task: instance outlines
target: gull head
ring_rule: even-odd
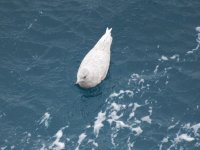
[[[77,79],[76,84],[77,84],[83,88],[90,88],[92,85],[91,86],[92,82],[92,76],[88,69],[86,68],[82,68],[84,69],[80,69],[77,75]]]

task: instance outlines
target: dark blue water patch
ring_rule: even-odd
[[[196,134],[192,126],[199,124],[199,49],[191,54],[186,53],[197,46],[195,29],[199,24],[199,1],[159,1],[155,0],[147,1],[94,1],[89,0],[81,1],[26,1],[8,1],[2,0],[0,4],[0,95],[0,142],[0,149],[39,149],[44,146],[48,150],[56,138],[55,134],[62,129],[63,136],[58,140],[65,145],[65,149],[73,149],[77,147],[80,133],[85,133],[86,137],[81,143],[79,149],[136,149],[140,150],[147,149],[199,149],[199,128]],[[110,70],[106,80],[96,88],[89,90],[84,90],[74,85],[79,64],[86,54],[104,33],[107,26],[113,28],[112,32],[113,40]],[[100,112],[105,112],[105,119],[102,123],[103,127],[99,130],[98,138],[94,131],[94,126]],[[115,110],[118,116],[123,115],[111,124],[108,121]],[[44,123],[40,123],[45,113],[49,113],[48,128]],[[135,116],[129,120],[128,119],[133,110],[134,102],[142,106],[134,111]],[[186,139],[178,140],[183,133],[195,139],[190,142]],[[131,131],[131,128],[140,127],[143,132],[137,136],[135,131]],[[121,121],[125,124],[125,128],[116,128],[117,121]],[[151,123],[141,121],[144,116],[149,116]],[[114,102],[121,108],[117,111],[111,106]],[[133,97],[127,94],[127,90],[133,92]],[[111,136],[117,134],[113,139],[115,143],[113,145]],[[111,98],[113,93],[120,95]],[[162,142],[164,138],[168,138],[167,142]],[[97,147],[91,141],[98,143]],[[179,57],[173,59],[175,55]]]

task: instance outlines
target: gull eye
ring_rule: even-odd
[[[85,79],[86,79],[86,76],[82,77]]]

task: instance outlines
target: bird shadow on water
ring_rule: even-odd
[[[78,112],[80,112],[81,117],[86,124],[92,124],[93,120],[97,113],[101,109],[104,104],[104,100],[103,102],[102,100],[104,96],[104,90],[103,92],[104,86],[101,84],[97,86],[89,89],[84,89],[77,85],[76,86],[77,89],[80,95],[76,98],[78,98],[74,104],[75,107]]]
[[[101,84],[97,86],[92,88],[86,89],[79,87],[81,86],[76,85],[81,93],[82,96],[80,97],[88,98],[92,97],[96,97],[100,95],[102,95],[102,91]]]

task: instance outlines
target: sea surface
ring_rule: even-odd
[[[0,0],[0,150],[131,150],[200,150],[200,26],[200,0],[194,0],[74,0]],[[112,35],[113,39],[111,61],[109,72],[103,83],[96,87],[88,90],[82,89],[75,85],[77,70],[83,58],[105,32],[107,27],[112,27]]]

